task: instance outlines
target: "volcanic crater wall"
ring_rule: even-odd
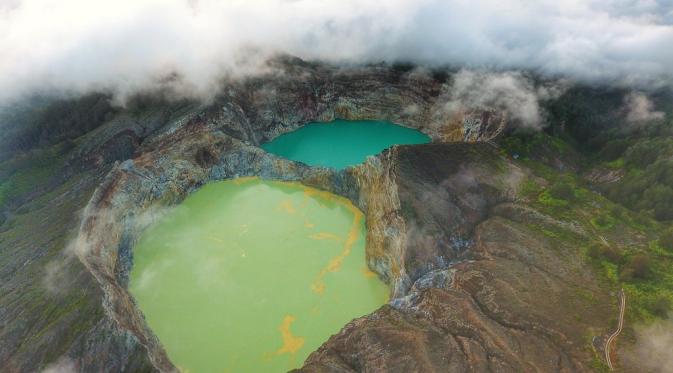
[[[161,371],[175,370],[157,338],[148,327],[127,288],[133,247],[143,230],[167,208],[180,202],[189,194],[208,182],[246,176],[296,181],[347,197],[366,213],[367,221],[367,259],[370,267],[390,284],[394,299],[406,295],[414,281],[429,271],[446,266],[460,256],[459,243],[467,245],[472,233],[455,224],[451,231],[437,235],[444,243],[425,249],[407,239],[407,234],[419,235],[419,225],[409,227],[402,210],[413,211],[419,207],[404,206],[399,197],[397,167],[416,167],[399,161],[398,153],[413,154],[407,146],[395,147],[359,166],[338,172],[323,168],[314,168],[267,154],[256,145],[311,121],[336,119],[384,119],[417,128],[430,135],[435,142],[487,140],[504,127],[504,115],[498,116],[499,121],[475,129],[473,121],[442,117],[438,82],[428,81],[423,84],[388,69],[374,69],[345,73],[314,66],[304,66],[279,74],[232,84],[212,105],[195,107],[175,121],[160,126],[144,138],[133,158],[115,165],[86,207],[76,245],[79,258],[99,282],[104,292],[104,305],[109,317],[147,349],[152,364]],[[420,228],[426,238],[435,235]],[[407,186],[404,193],[416,193]],[[441,163],[450,159],[436,159]]]

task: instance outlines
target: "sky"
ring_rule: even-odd
[[[188,94],[200,95],[215,90],[220,77],[254,74],[260,71],[260,64],[271,55],[283,53],[335,63],[396,62],[401,61],[425,65],[504,70],[529,70],[554,77],[561,76],[580,81],[647,87],[669,85],[673,80],[673,0],[455,0],[396,0],[374,1],[335,0],[0,0],[0,104],[40,90],[75,94],[104,89],[122,95],[165,84],[167,75],[179,76],[180,88]]]

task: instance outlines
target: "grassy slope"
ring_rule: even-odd
[[[69,148],[63,144],[30,150],[0,164],[3,191],[0,197],[0,212],[7,211],[7,218],[0,220],[0,362],[3,372],[40,371],[63,356],[70,356],[76,365],[93,369],[119,369],[124,366],[146,369],[147,360],[142,356],[126,362],[122,357],[139,351],[125,350],[123,336],[116,336],[106,329],[104,312],[101,303],[102,294],[97,283],[80,262],[64,250],[74,235],[79,221],[79,212],[84,207],[106,171],[106,167],[75,173],[64,180],[62,167],[71,154]],[[103,339],[94,343],[90,338]]]
[[[64,184],[25,203],[2,226],[0,232],[0,275],[2,282],[0,289],[0,302],[3,306],[2,322],[7,324],[0,331],[0,343],[8,347],[3,352],[8,354],[0,357],[11,369],[38,368],[62,355],[69,350],[83,331],[91,328],[102,316],[102,309],[96,300],[99,292],[79,262],[63,257],[63,250],[70,238],[77,221],[77,211],[85,204],[93,189],[95,177],[90,174],[81,174]],[[18,172],[20,176],[9,180],[31,181],[26,188],[40,181],[47,172],[42,170],[35,172],[29,169]],[[21,361],[24,354],[32,357],[33,361]],[[57,273],[52,277],[51,266]]]
[[[627,167],[622,160],[602,161],[596,157],[586,157],[577,152],[570,142],[541,133],[523,138],[506,138],[501,143],[503,153],[517,156],[519,163],[532,170],[534,176],[527,178],[520,197],[533,207],[559,220],[576,223],[593,238],[588,241],[569,235],[566,231],[535,227],[550,238],[576,243],[584,258],[602,278],[606,288],[615,291],[623,287],[627,296],[626,328],[624,334],[628,338],[634,338],[632,326],[639,323],[648,323],[660,318],[665,318],[671,310],[673,301],[673,248],[665,248],[658,242],[673,226],[673,221],[656,221],[653,211],[630,209],[608,198],[598,191],[606,188],[598,188],[582,177],[582,170],[594,167],[598,164],[612,170]],[[559,161],[572,160],[574,164],[559,165]],[[606,369],[598,359],[597,368]]]
[[[5,205],[20,197],[32,192],[47,184],[50,178],[54,177],[65,160],[65,150],[64,145],[58,145],[43,149],[37,149],[30,152],[20,154],[10,159],[0,163],[0,207]]]

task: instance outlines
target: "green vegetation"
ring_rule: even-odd
[[[659,246],[673,253],[673,229],[669,229],[661,235],[658,242]]]
[[[565,207],[568,205],[568,201],[564,199],[555,198],[551,193],[550,189],[546,189],[538,196],[538,202],[544,205],[552,208]]]
[[[671,311],[671,304],[673,300],[673,253],[668,247],[673,241],[672,231],[668,230],[657,239],[641,244],[625,245],[634,234],[653,238],[662,225],[633,212],[622,209],[594,193],[589,192],[584,198],[584,203],[569,203],[561,215],[553,209],[547,209],[546,212],[558,218],[569,219],[581,223],[588,217],[589,224],[582,224],[596,239],[585,250],[587,260],[614,288],[623,287],[629,296],[630,311],[629,318],[641,320],[648,320],[654,317],[662,317]],[[609,237],[609,243],[602,241],[603,236]],[[600,204],[600,208],[588,208],[592,205]]]
[[[624,167],[625,163],[624,158],[620,157],[612,161],[605,163],[605,166],[610,169],[617,170],[621,169]]]
[[[626,206],[635,210],[648,212],[659,221],[673,220],[673,138],[664,138],[660,139],[644,139],[636,142],[625,150],[623,160],[623,168],[625,175],[620,181],[604,188],[608,197],[615,201],[619,201]],[[609,162],[607,167],[616,168],[614,162]]]
[[[647,139],[637,142],[626,150],[624,154],[625,164],[632,167],[643,169],[654,163],[661,158],[673,154],[673,139],[667,138],[662,139]]]
[[[58,145],[42,149],[37,149],[18,155],[11,159],[0,163],[0,208],[13,200],[33,191],[43,186],[54,176],[59,168],[63,165],[68,152],[73,148],[70,142],[65,142]]]
[[[575,194],[575,190],[574,186],[567,182],[562,181],[553,185],[549,190],[550,195],[554,198],[559,199],[570,201],[574,200],[577,196]]]
[[[72,237],[72,229],[76,227],[78,216],[76,211],[86,204],[96,184],[97,176],[91,172],[85,172],[68,179],[48,192],[33,189],[29,191],[32,197],[20,206],[26,213],[12,215],[3,226],[0,220],[0,246],[4,248],[0,253],[0,268],[22,268],[6,279],[8,287],[21,290],[14,295],[10,292],[0,296],[2,304],[12,304],[23,313],[19,317],[23,322],[7,324],[3,331],[9,333],[30,333],[16,345],[10,346],[10,351],[31,353],[38,349],[44,352],[45,364],[62,356],[83,333],[96,325],[103,313],[98,297],[99,291],[96,284],[83,278],[81,266],[78,260],[63,261],[63,249]],[[46,284],[45,270],[54,264],[58,264],[58,277],[54,279],[56,289],[48,290]],[[39,246],[41,255],[34,255]]]
[[[11,180],[8,180],[0,185],[0,206],[4,206],[4,205],[11,194],[11,189],[12,191],[13,187]]]
[[[596,150],[604,141],[603,135],[606,131],[622,121],[620,117],[620,111],[626,91],[618,89],[603,87],[584,87],[577,85],[568,90],[560,97],[545,104],[545,108],[548,113],[551,126],[548,131],[556,135],[570,136],[575,139],[581,148],[587,150]]]
[[[598,243],[594,243],[589,246],[587,253],[590,258],[594,260],[599,260],[604,259],[614,264],[619,264],[623,259],[623,255],[622,251],[616,248],[603,244]]]
[[[90,94],[77,99],[61,99],[57,100],[39,99],[32,100],[24,107],[20,106],[0,111],[0,128],[3,132],[3,137],[0,141],[0,147],[3,151],[0,155],[0,160],[9,158],[16,152],[27,151],[35,148],[48,146],[79,137],[104,123],[116,114],[117,109],[113,108],[108,95],[100,94]]]
[[[547,104],[547,109],[550,113],[551,127],[546,131],[560,139],[567,140],[568,135],[573,139],[567,142],[583,154],[582,168],[587,169],[597,166],[614,172],[611,182],[598,185],[600,192],[613,201],[636,211],[642,212],[660,221],[673,220],[673,124],[670,104],[673,93],[666,91],[650,93],[658,109],[668,111],[668,115],[663,119],[656,119],[641,123],[630,123],[626,121],[623,109],[623,100],[627,93],[617,89],[600,89],[576,87],[568,91],[559,99]],[[526,145],[519,145],[517,149],[526,148]],[[544,159],[534,158],[538,161],[545,163]]]
[[[640,253],[629,258],[627,262],[623,265],[621,273],[621,277],[624,281],[645,280],[649,278],[652,274],[652,264],[650,259],[648,255]]]
[[[506,155],[521,159],[533,159],[544,163],[548,163],[559,157],[567,158],[571,159],[575,157],[572,146],[568,143],[573,141],[568,138],[563,139],[535,130],[518,130],[501,140],[500,145]]]
[[[600,214],[590,219],[591,224],[596,228],[600,230],[606,230],[611,228],[615,226],[616,220],[609,214]]]
[[[612,152],[610,161],[606,161],[603,154],[596,156],[596,161],[611,170],[629,169],[623,181],[615,183],[614,190],[633,188],[632,199],[608,193],[604,196],[590,189],[588,182],[572,169],[567,172],[558,171],[550,161],[548,154],[540,151],[524,153],[530,146],[517,140],[506,141],[508,155],[514,148],[522,154],[517,160],[533,171],[535,178],[529,178],[521,185],[520,196],[538,210],[558,220],[578,224],[591,238],[591,242],[571,236],[566,230],[537,227],[540,232],[551,239],[577,243],[583,250],[585,259],[604,280],[608,289],[625,288],[629,301],[628,319],[645,321],[664,316],[673,311],[673,226],[663,219],[664,212],[673,211],[673,206],[669,207],[668,203],[673,201],[673,195],[668,195],[669,181],[673,187],[673,163],[667,170],[665,157],[671,157],[672,139],[653,141],[618,142],[607,147],[605,154]],[[536,143],[551,143],[546,133],[528,139]],[[592,166],[591,159],[584,156],[579,165],[588,168]]]
[[[672,303],[670,298],[663,295],[661,295],[649,300],[646,307],[655,316],[663,318],[667,317],[669,312],[671,308]]]

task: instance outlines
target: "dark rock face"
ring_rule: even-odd
[[[404,257],[405,269],[412,283],[428,271],[438,268],[445,268],[451,262],[465,257],[467,249],[472,246],[473,228],[488,216],[489,211],[495,204],[511,199],[518,180],[523,177],[522,172],[498,156],[489,144],[438,144],[416,147],[400,147],[395,160],[396,179],[401,206],[401,215],[407,223],[407,247]],[[503,185],[509,181],[505,179],[510,177],[512,185]]]

